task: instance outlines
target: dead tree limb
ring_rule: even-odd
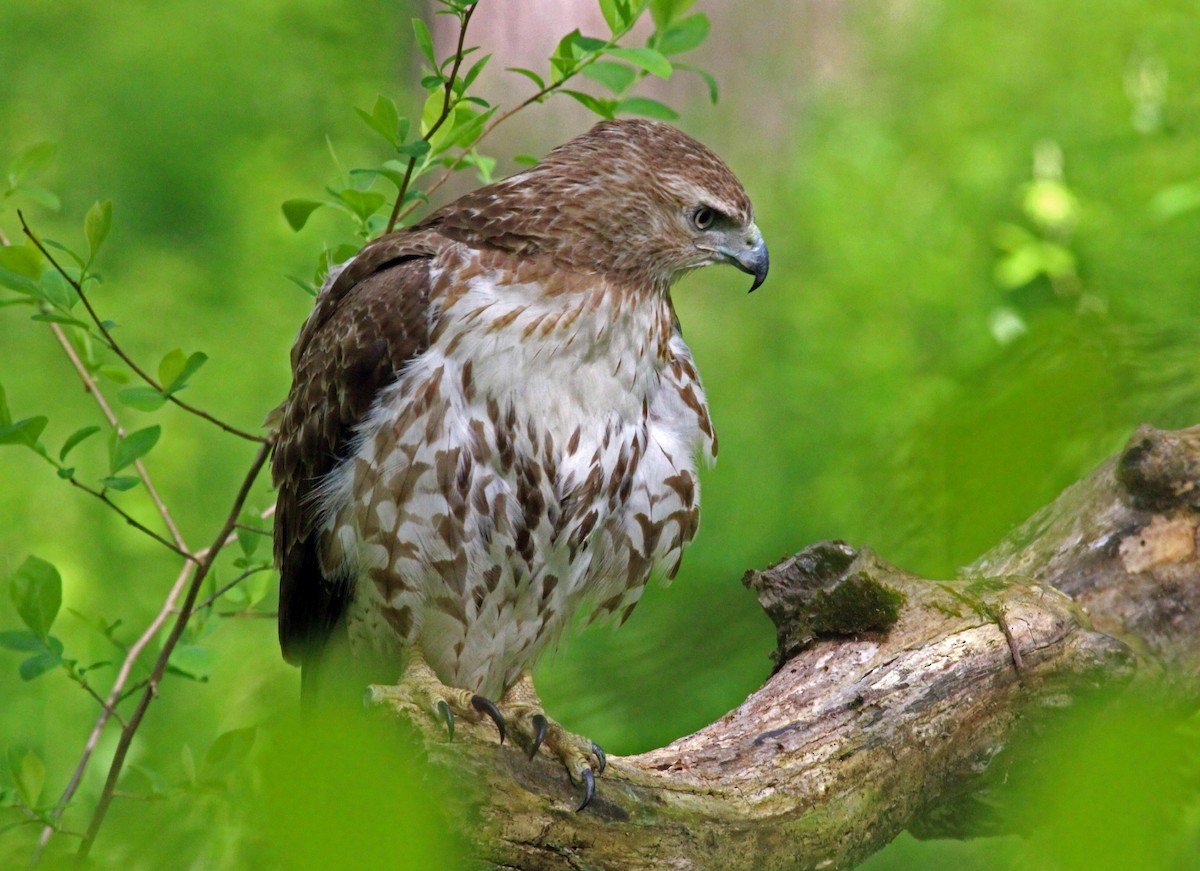
[[[1200,681],[1200,563],[1197,559],[1197,509],[1200,505],[1200,428],[1172,433],[1142,427],[1122,453],[1079,482],[950,583],[919,578],[886,563],[871,551],[836,542],[820,543],[762,572],[748,572],[745,579],[778,627],[777,670],[760,690],[715,723],[660,750],[611,760],[595,800],[585,813],[573,813],[577,797],[548,756],[529,761],[517,748],[496,745],[494,731],[465,725],[454,745],[430,742],[430,757],[463,772],[477,791],[480,820],[467,828],[479,855],[490,867],[530,869],[833,869],[851,867],[886,844],[901,830],[945,818],[947,804],[968,795],[1017,734],[1029,711],[1061,706],[1094,687],[1122,685],[1135,675],[1194,694]]]

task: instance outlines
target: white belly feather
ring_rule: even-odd
[[[407,367],[379,399],[357,433],[357,451],[322,483],[320,513],[327,568],[355,584],[347,621],[352,649],[398,660],[416,642],[443,681],[497,697],[558,636],[581,606],[627,617],[653,568],[673,577],[683,549],[694,533],[698,511],[694,455],[715,452],[704,396],[681,337],[670,335],[669,350],[661,347],[664,322],[670,330],[669,304],[664,298],[621,298],[614,289],[596,306],[520,284],[497,284],[482,272],[472,279],[469,290],[435,313],[444,324],[431,347]]]

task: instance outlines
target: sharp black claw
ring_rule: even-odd
[[[506,737],[506,730],[504,718],[495,704],[495,703],[483,696],[476,694],[471,697],[471,704],[474,709],[485,714],[493,720],[499,732],[500,743],[503,744]]]
[[[593,742],[591,746],[592,752],[598,759],[598,773],[603,775],[607,766],[606,754],[600,746]]]
[[[548,719],[541,713],[533,715],[531,719],[536,731],[532,745],[528,755],[531,760],[535,757],[546,736],[548,729]]]
[[[439,713],[444,719],[448,732],[448,740],[452,743],[455,733],[455,723],[454,716],[448,704],[445,700],[439,700],[436,707]]]
[[[582,771],[582,777],[584,784],[585,792],[583,801],[576,810],[577,813],[582,811],[590,804],[594,797],[596,788],[595,783],[595,777],[590,767]]]

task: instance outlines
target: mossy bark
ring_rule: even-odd
[[[1195,695],[1200,685],[1200,563],[1196,555],[1200,503],[1200,427],[1171,434],[1142,427],[1124,452],[1082,480],[952,581],[930,581],[889,565],[868,549],[827,541],[745,579],[778,627],[777,670],[760,690],[712,725],[660,749],[632,757],[612,758],[592,806],[577,815],[578,796],[548,756],[529,761],[516,748],[496,745],[494,730],[464,724],[454,745],[430,742],[431,757],[460,771],[479,803],[478,818],[465,827],[483,867],[533,869],[833,869],[853,867],[907,827],[925,834],[971,834],[968,803],[1034,711],[1062,706],[1097,687],[1119,687],[1134,678]]]

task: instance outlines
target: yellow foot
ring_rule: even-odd
[[[498,706],[514,742],[524,749],[532,760],[544,748],[565,767],[573,783],[583,786],[583,798],[577,812],[587,807],[594,797],[596,788],[595,777],[603,773],[607,764],[606,756],[603,750],[591,740],[567,731],[556,722],[545,716],[530,675],[526,673],[502,696]]]
[[[500,743],[504,743],[506,736],[505,719],[495,703],[485,697],[467,690],[446,685],[437,676],[418,651],[413,650],[403,676],[396,685],[372,685],[368,687],[366,700],[369,704],[384,705],[399,709],[415,710],[432,715],[445,723],[450,741],[454,738],[456,716],[475,722],[486,716],[494,722],[499,732]]]

